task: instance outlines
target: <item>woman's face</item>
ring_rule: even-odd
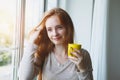
[[[65,38],[66,30],[64,26],[62,25],[61,24],[61,23],[58,17],[56,16],[52,16],[47,19],[45,24],[47,32],[49,38],[53,43],[53,44],[57,45],[62,44],[65,42]]]

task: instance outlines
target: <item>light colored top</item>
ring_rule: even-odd
[[[45,60],[43,69],[42,73],[43,71],[42,76],[42,80],[92,80],[91,76],[92,74],[92,66],[88,71],[84,72],[79,72],[78,73],[77,68],[74,63],[69,60],[67,60],[64,64],[60,64],[57,60],[54,54],[54,53],[51,52]],[[29,45],[27,49],[26,53],[24,53],[23,57],[20,64],[18,76],[19,78],[19,80],[33,80],[35,76],[33,74],[33,65],[31,61],[32,60],[31,56],[35,51],[36,46],[34,45]]]

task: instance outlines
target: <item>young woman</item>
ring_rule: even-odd
[[[74,50],[71,54],[73,54],[77,57],[71,57],[67,55],[68,45],[68,43],[74,43],[74,28],[73,23],[68,13],[64,10],[60,8],[55,8],[45,13],[45,14],[42,20],[38,26],[33,29],[30,33],[30,37],[28,46],[27,47],[25,50],[23,57],[21,61],[19,69],[19,73],[18,75],[20,80],[33,80],[36,76],[38,79],[39,80],[93,80],[92,69],[92,65],[90,56],[88,52],[84,49],[79,50],[75,49]]]

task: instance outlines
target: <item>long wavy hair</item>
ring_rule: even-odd
[[[65,49],[67,52],[67,47],[68,43],[73,43],[74,39],[73,41],[74,37],[74,28],[73,23],[70,16],[69,15],[66,11],[60,8],[54,8],[46,12],[45,13],[42,20],[41,21],[38,26],[37,26],[32,30],[30,34],[35,32],[38,27],[41,27],[42,29],[39,34],[39,35],[34,42],[37,46],[38,44],[38,47],[36,51],[33,55],[33,62],[36,76],[38,73],[38,80],[42,80],[42,70],[45,59],[52,50],[53,52],[53,50],[55,46],[50,40],[48,37],[46,29],[46,25],[45,24],[47,19],[54,15],[58,16],[59,19],[61,23],[65,28],[66,29],[65,42],[64,47],[65,45]]]

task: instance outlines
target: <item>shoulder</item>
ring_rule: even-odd
[[[83,47],[81,50],[81,53],[88,54],[90,53],[85,49]]]
[[[49,53],[48,54],[45,58],[45,60],[44,64],[48,64],[46,63],[51,60],[53,52],[52,54],[51,52]]]
[[[83,56],[83,60],[84,64],[88,66],[88,70],[92,70],[92,62],[90,54],[86,49],[81,49],[81,52]]]
[[[81,51],[82,55],[83,53],[83,58],[90,59],[90,54],[86,49],[82,48]]]

